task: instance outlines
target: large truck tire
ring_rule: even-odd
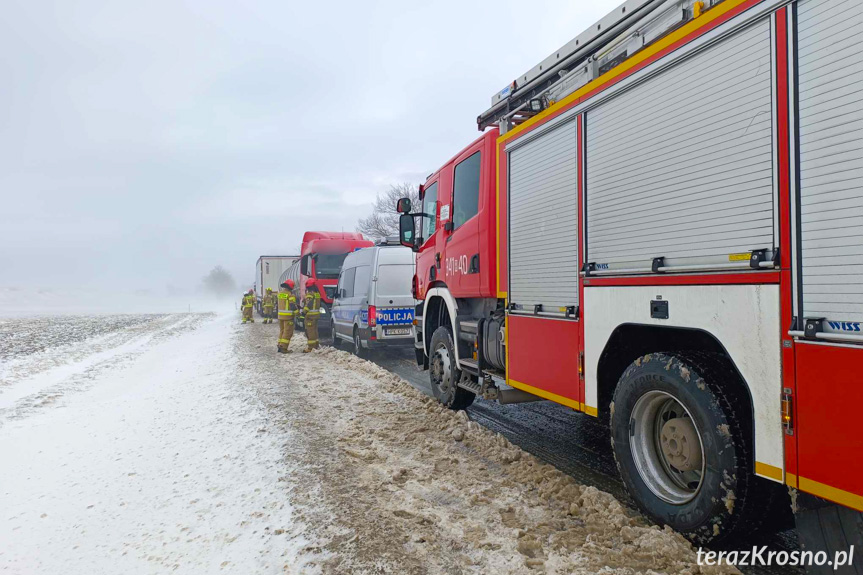
[[[704,544],[746,534],[759,528],[781,492],[783,486],[758,479],[753,472],[751,415],[743,410],[732,389],[738,388],[739,376],[729,361],[722,355],[698,352],[651,353],[633,362],[622,375],[615,390],[611,412],[612,443],[617,466],[629,493],[645,514],[657,524],[670,526],[697,544]]]
[[[429,369],[431,385],[434,396],[441,404],[453,410],[463,410],[470,406],[475,398],[475,394],[459,387],[457,384],[461,377],[461,372],[457,366],[454,343],[452,333],[448,327],[442,326],[436,329],[432,336],[430,346],[430,365]]]
[[[863,513],[821,499],[807,494],[799,493],[797,497],[798,510],[795,517],[801,550],[815,553],[824,552],[831,564],[817,565],[807,565],[806,572],[810,575],[838,574],[843,575],[863,575]],[[832,564],[838,553],[849,553],[854,548],[853,562],[849,565],[837,566]]]

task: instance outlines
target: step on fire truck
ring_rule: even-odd
[[[417,358],[428,370],[437,400],[453,409],[466,408],[477,395],[506,402],[543,398],[607,421],[620,474],[634,500],[649,517],[703,543],[757,529],[794,495],[798,511],[806,501],[814,523],[834,521],[830,530],[862,545],[863,436],[856,422],[863,397],[863,61],[863,3],[858,0],[630,0],[496,94],[477,122],[484,134],[429,177],[421,189],[421,207],[401,199],[401,241],[418,251],[415,277]]]

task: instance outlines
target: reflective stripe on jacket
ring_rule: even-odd
[[[321,297],[318,292],[312,292],[314,293],[307,292],[306,296],[305,303],[304,311],[306,316],[316,316],[320,314],[320,305]]]
[[[278,295],[278,316],[281,318],[292,318],[294,314],[294,309],[296,309],[296,297],[291,293],[281,291]]]

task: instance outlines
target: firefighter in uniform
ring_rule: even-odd
[[[280,290],[278,294],[278,315],[280,331],[277,347],[279,353],[288,353],[290,341],[294,331],[294,314],[297,309],[297,303],[296,298],[293,293],[294,283],[292,279],[288,279],[280,285]]]
[[[268,287],[262,299],[263,317],[263,323],[268,324],[273,323],[273,313],[276,302],[276,294],[272,292],[272,288]]]
[[[319,347],[318,332],[318,321],[320,313],[321,298],[313,279],[309,279],[306,283],[306,295],[304,301],[304,322],[308,346],[302,353],[307,353]]]
[[[253,313],[253,309],[255,301],[255,296],[253,290],[249,290],[243,299],[243,314],[242,323],[246,323],[249,322],[254,323]]]

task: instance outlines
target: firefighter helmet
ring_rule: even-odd
[[[294,289],[294,285],[295,287],[294,281],[290,279],[287,279],[280,285],[289,289]]]
[[[311,278],[310,278],[306,280],[305,285],[307,289],[310,288],[316,288],[315,280]]]

